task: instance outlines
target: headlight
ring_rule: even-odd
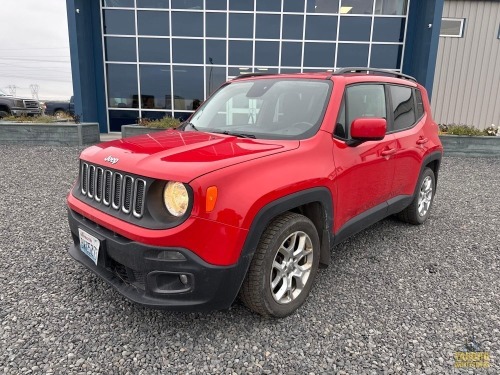
[[[170,181],[167,184],[164,189],[163,195],[165,207],[166,207],[170,214],[179,217],[185,214],[188,208],[189,202],[189,197],[188,192],[183,183]]]
[[[19,107],[24,108],[24,104],[23,100],[15,100],[14,103],[15,107]]]

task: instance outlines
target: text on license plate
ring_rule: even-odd
[[[99,251],[100,245],[100,241],[96,238],[83,230],[79,228],[80,248],[83,253],[84,253],[97,265]]]

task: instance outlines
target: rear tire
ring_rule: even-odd
[[[9,116],[9,113],[5,111],[0,111],[0,119],[4,118]]]
[[[57,110],[56,112],[55,110],[54,116],[58,119],[62,119],[66,117],[67,117],[67,115],[65,111],[61,110]]]
[[[430,215],[430,209],[431,209],[435,193],[435,175],[431,168],[425,168],[419,179],[416,191],[412,203],[405,209],[396,215],[402,221],[415,225],[419,225],[424,223]]]
[[[240,292],[240,298],[248,308],[264,316],[283,317],[290,315],[304,303],[312,287],[319,263],[320,249],[319,237],[315,226],[307,217],[294,213],[288,212],[279,216],[272,221],[262,235]]]

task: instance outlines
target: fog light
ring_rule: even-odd
[[[187,275],[183,274],[182,273],[179,277],[180,280],[183,285],[186,285],[188,283],[188,279]]]

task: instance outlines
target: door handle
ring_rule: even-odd
[[[419,145],[420,145],[424,144],[428,142],[428,138],[421,138],[415,142]]]
[[[381,156],[390,156],[396,153],[397,150],[394,148],[386,150],[385,150],[381,152]]]

